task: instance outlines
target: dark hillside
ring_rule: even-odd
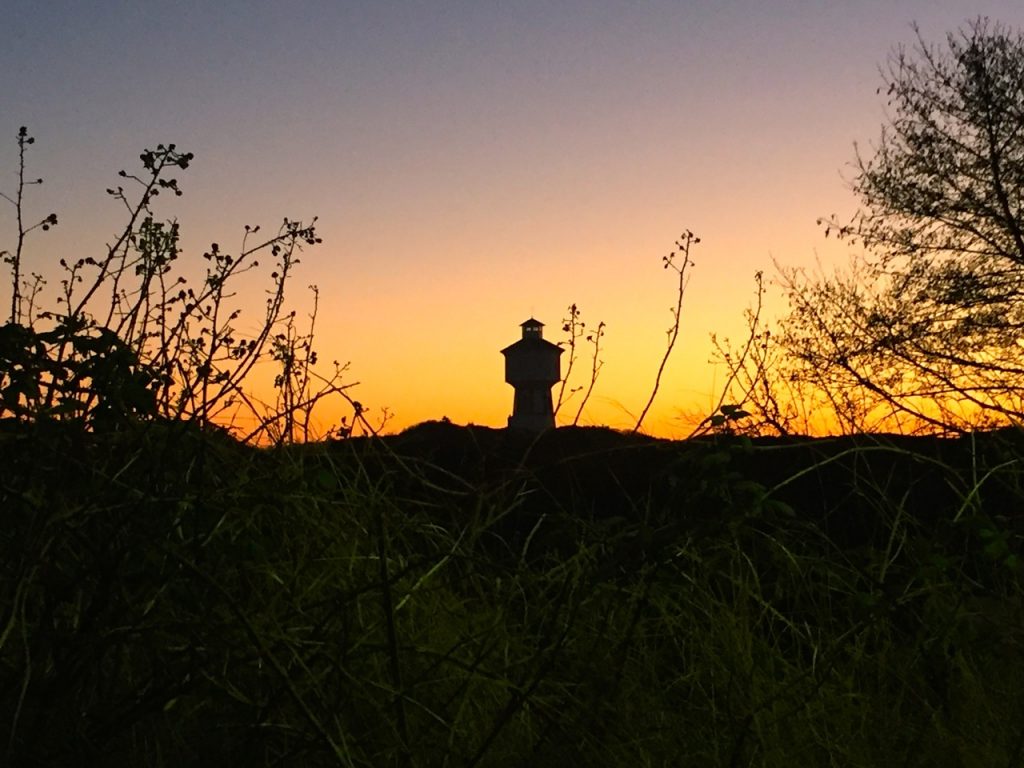
[[[378,471],[399,466],[416,468],[416,477],[430,477],[442,486],[457,479],[473,490],[515,489],[526,524],[544,514],[567,510],[587,520],[622,518],[636,521],[655,515],[666,520],[676,516],[705,524],[727,515],[734,502],[743,496],[787,506],[798,519],[824,526],[828,534],[849,547],[876,543],[890,531],[879,506],[895,505],[905,517],[925,526],[968,516],[979,509],[1003,519],[1018,532],[1024,532],[1024,515],[1016,514],[1020,500],[1018,457],[1024,456],[1024,432],[1004,430],[955,438],[870,435],[828,438],[744,438],[723,436],[676,442],[598,428],[561,428],[538,436],[474,426],[461,427],[441,422],[428,422],[382,440],[385,451],[363,439],[337,445],[339,455],[372,456]]]
[[[0,764],[14,766],[86,764],[609,766],[662,765],[1015,765],[1024,745],[1024,608],[1021,574],[1024,445],[1015,431],[948,439],[871,436],[822,440],[749,440],[727,437],[673,442],[591,428],[560,429],[537,436],[432,422],[386,438],[259,450],[180,424],[129,424],[105,434],[42,421],[0,428]]]

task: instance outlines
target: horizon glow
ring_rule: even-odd
[[[972,17],[986,15],[1016,29],[1024,25],[1024,11],[1017,2],[869,2],[825,5],[793,0],[715,4],[655,2],[636,7],[614,2],[504,5],[328,2],[184,3],[158,8],[109,0],[87,6],[63,1],[43,5],[15,0],[1,52],[0,192],[12,192],[19,125],[36,137],[27,173],[46,182],[29,190],[29,213],[59,213],[59,226],[28,241],[26,268],[48,273],[52,300],[57,258],[101,252],[124,218],[103,190],[117,183],[117,170],[135,171],[141,150],[169,141],[196,155],[192,169],[177,175],[184,197],[157,199],[156,215],[181,222],[184,267],[195,274],[211,241],[237,253],[246,223],[273,230],[283,218],[318,219],[323,244],[304,253],[289,295],[300,316],[310,308],[307,284],[320,286],[317,347],[320,359],[348,362],[353,396],[371,408],[371,418],[390,410],[389,432],[429,419],[503,427],[513,404],[498,351],[518,337],[520,322],[533,315],[545,323],[545,338],[557,342],[568,305],[577,303],[589,328],[604,320],[603,370],[581,423],[628,428],[652,389],[676,288],[660,262],[686,228],[701,237],[682,311],[682,333],[645,430],[660,436],[684,436],[714,403],[724,374],[709,363],[711,333],[740,340],[758,269],[771,278],[774,264],[813,269],[843,263],[850,248],[825,237],[817,218],[857,210],[846,183],[856,144],[868,153],[885,119],[878,69],[897,45],[913,45],[915,20],[925,40],[937,44]],[[265,283],[246,279],[241,327],[258,319]],[[0,249],[12,247],[12,211],[0,204]],[[317,413],[325,429],[343,413],[340,402]],[[768,302],[767,320],[784,310],[776,295]],[[586,372],[586,344],[576,365]],[[559,421],[576,414],[571,400]]]

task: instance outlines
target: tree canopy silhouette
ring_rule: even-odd
[[[1020,32],[979,18],[946,38],[944,45],[930,45],[918,33],[917,45],[893,51],[878,91],[887,95],[889,114],[878,141],[869,154],[858,149],[852,186],[862,205],[845,224],[833,217],[823,221],[826,231],[864,247],[864,255],[856,258],[849,272],[814,279],[799,271],[783,271],[791,306],[782,342],[793,356],[794,369],[788,375],[825,390],[845,429],[864,429],[882,422],[956,430],[986,422],[1014,421],[1024,416],[1024,103],[1024,39]]]

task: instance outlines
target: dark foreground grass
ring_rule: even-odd
[[[119,765],[592,766],[1015,766],[1024,761],[1024,628],[1018,555],[1024,495],[1021,462],[1012,446],[961,452],[963,461],[916,455],[906,446],[856,446],[799,464],[769,479],[750,468],[775,463],[780,449],[699,444],[667,448],[647,465],[645,485],[632,486],[606,446],[576,463],[495,462],[487,449],[450,464],[394,455],[383,441],[260,452],[174,425],[104,436],[39,423],[0,435],[0,763],[12,766]],[[821,495],[786,495],[805,480],[829,477]],[[865,536],[836,525],[837,510],[860,518]],[[911,484],[900,462],[920,469],[928,483]],[[625,442],[618,455],[627,462],[645,448]]]

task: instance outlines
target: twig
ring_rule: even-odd
[[[688,270],[693,264],[690,258],[690,247],[700,242],[700,238],[694,235],[692,231],[686,230],[676,242],[677,249],[663,258],[663,267],[667,269],[672,268],[678,275],[677,299],[675,307],[671,308],[673,323],[667,332],[668,338],[667,348],[658,368],[651,394],[639,417],[632,431],[634,434],[640,430],[648,412],[654,401],[660,386],[662,376],[679,334],[681,319],[681,308],[686,286],[688,282]],[[676,260],[679,256],[683,257],[680,262]]]

